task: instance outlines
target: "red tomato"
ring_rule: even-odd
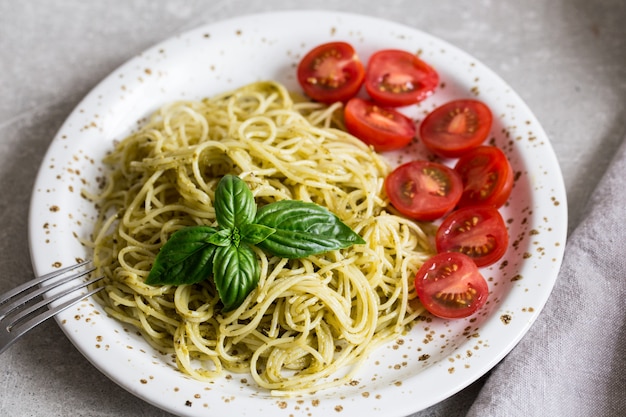
[[[385,190],[393,206],[404,215],[420,221],[431,221],[441,217],[453,209],[462,194],[462,183],[460,178],[454,170],[440,163],[425,161],[412,161],[399,166],[390,173],[385,180]]]
[[[472,258],[478,267],[488,266],[499,260],[507,250],[508,244],[508,232],[503,219],[497,209],[492,206],[472,206],[455,210],[445,218],[439,227],[436,234],[436,247],[438,252],[455,252],[462,253]]]
[[[427,260],[417,272],[415,280],[415,287],[421,303],[431,314],[444,318],[458,318],[467,317],[473,314],[485,303],[489,293],[489,289],[486,281],[479,271],[472,259],[460,253],[440,253]]]
[[[479,146],[460,157],[454,168],[462,177],[464,192],[457,206],[462,207],[476,205],[491,205],[497,208],[502,206],[510,196],[513,185],[513,170],[504,152],[495,146]]]
[[[313,99],[325,103],[331,103],[339,101],[346,101],[357,94],[364,80],[364,67],[352,46],[345,42],[332,42],[317,46],[305,55],[298,65],[297,72],[298,81],[306,94]]]
[[[411,119],[399,112],[391,108],[384,108],[370,101],[355,97],[349,100],[344,111],[344,118],[346,127],[349,132],[366,143],[373,146],[375,150],[379,152],[393,150],[401,148],[405,146],[414,138],[416,131],[415,125]]]
[[[373,100],[385,106],[393,107],[404,106],[417,103],[432,94],[439,82],[438,73],[426,63],[413,54],[400,50],[381,50],[372,55],[367,65],[365,83],[366,90]]]
[[[437,108],[427,115],[420,127],[420,136],[425,146],[437,155],[448,158],[455,158],[476,147],[485,141],[490,131],[492,123],[492,114],[489,108],[479,100],[463,99],[449,102]]]

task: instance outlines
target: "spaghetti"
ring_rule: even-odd
[[[199,380],[213,380],[225,372],[249,373],[258,386],[278,396],[316,391],[352,381],[359,365],[373,349],[400,336],[421,312],[411,281],[422,262],[432,254],[425,231],[418,224],[387,212],[382,182],[390,169],[384,159],[355,138],[335,126],[335,107],[295,100],[281,84],[261,81],[209,99],[171,103],[157,111],[140,130],[121,141],[104,160],[111,169],[98,195],[86,195],[97,204],[99,213],[91,243],[97,268],[105,275],[106,288],[98,297],[109,315],[138,329],[152,347],[173,356],[179,370]],[[277,258],[255,249],[261,266],[260,283],[237,309],[223,313],[215,287],[210,279],[196,285],[150,286],[143,283],[160,248],[176,230],[192,225],[216,226],[213,198],[218,180],[227,173],[237,175],[247,183],[259,206],[286,198],[312,202],[328,208],[368,243],[296,260]]]

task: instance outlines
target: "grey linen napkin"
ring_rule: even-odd
[[[585,217],[569,238],[562,266],[554,289],[544,309],[527,334],[510,354],[492,371],[466,417],[551,416],[617,417],[626,415],[626,144],[625,140],[588,203]]]

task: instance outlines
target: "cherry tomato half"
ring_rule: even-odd
[[[453,209],[457,203],[462,193],[462,183],[458,174],[450,168],[440,163],[425,161],[412,161],[400,165],[389,174],[385,180],[385,190],[393,206],[404,215],[420,221],[431,221],[441,217]]]
[[[437,155],[448,158],[455,158],[476,147],[483,143],[489,134],[492,123],[492,114],[488,106],[480,101],[468,99],[461,99],[452,101],[438,107],[427,115],[420,126],[420,136],[425,146]]]
[[[476,205],[491,205],[497,208],[502,206],[510,196],[514,180],[513,170],[504,152],[495,146],[479,146],[460,157],[454,168],[462,177],[464,192],[457,206],[462,207]]]
[[[507,229],[504,221],[497,209],[492,206],[472,206],[455,210],[444,219],[437,231],[435,239],[437,252],[455,252],[462,253],[470,257],[480,267],[491,265],[500,259],[507,250],[509,238]]]
[[[382,107],[373,102],[356,97],[349,100],[344,111],[344,118],[346,127],[349,133],[357,137],[366,143],[373,146],[375,150],[379,152],[392,150],[401,148],[405,146],[415,137],[416,129],[412,120],[401,113],[391,108]]]
[[[413,54],[400,50],[382,50],[373,54],[369,60],[366,70],[365,83],[366,90],[372,99],[383,106],[395,107],[408,105],[417,103],[432,94],[439,82],[438,73],[426,63]]]
[[[486,281],[471,258],[462,253],[440,253],[427,260],[418,271],[415,278],[415,287],[421,303],[433,315],[444,318],[458,318],[467,317],[473,314],[485,303],[489,293],[489,289]]]
[[[365,73],[363,65],[352,46],[345,42],[332,42],[319,45],[306,54],[300,62],[297,69],[297,78],[306,95],[314,100],[325,103],[331,103],[339,101],[344,102],[357,94],[363,82]]]

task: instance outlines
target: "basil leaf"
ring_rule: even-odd
[[[366,242],[335,215],[324,207],[311,203],[293,200],[282,200],[265,206],[257,211],[255,223],[273,228],[277,230],[257,245],[276,256],[293,259],[326,252],[332,250],[348,247],[354,244],[362,244]]]
[[[275,229],[267,226],[252,223],[252,224],[243,225],[240,230],[241,240],[247,243],[252,245],[256,245],[263,241],[269,236],[275,232]]]
[[[218,184],[216,191],[214,204],[217,222],[221,228],[230,229],[253,222],[256,212],[256,204],[252,193],[243,180],[233,175],[225,175]]]
[[[216,246],[208,242],[216,232],[214,228],[206,226],[196,226],[181,229],[172,234],[168,241],[164,244],[155,259],[154,263],[145,283],[151,285],[176,285],[196,283],[208,278],[213,273],[213,258]]]
[[[238,307],[244,300],[249,293],[257,286],[260,276],[260,269],[259,262],[255,253],[247,244],[243,243],[237,247],[233,245],[229,246],[217,247],[214,258],[213,265],[213,274],[216,287],[221,300],[224,306],[224,310],[228,311]]]
[[[231,245],[232,241],[232,229],[220,229],[215,233],[208,239],[208,243],[218,246],[226,246]]]

